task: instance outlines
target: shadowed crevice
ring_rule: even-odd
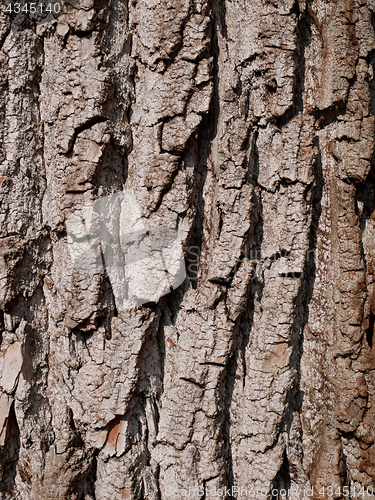
[[[226,465],[229,487],[237,486],[235,484],[233,469],[233,460],[231,440],[231,409],[234,390],[236,382],[241,381],[244,388],[247,374],[246,361],[246,351],[249,345],[251,332],[253,327],[255,310],[254,311],[255,301],[261,301],[264,284],[262,277],[256,273],[250,283],[247,292],[247,299],[233,333],[233,353],[227,364],[225,383],[224,417],[223,434],[225,454],[226,454]],[[246,253],[244,258],[249,257],[261,260],[261,251],[263,239],[263,207],[261,190],[257,189],[259,170],[259,157],[255,139],[255,143],[252,146],[252,156],[249,161],[249,182],[255,187],[254,196],[254,206],[252,214],[252,223],[247,235],[247,239],[245,245]]]
[[[283,459],[282,464],[273,482],[271,491],[270,500],[285,500],[289,498],[288,491],[291,486],[291,479],[290,474],[289,463],[286,451],[284,451]],[[281,489],[286,491],[286,496],[281,496],[280,493]],[[276,489],[277,493],[275,496],[272,492]]]
[[[309,240],[309,247],[305,257],[305,263],[302,275],[300,277],[301,283],[295,303],[294,318],[291,331],[290,345],[292,348],[289,364],[290,368],[296,372],[293,386],[286,397],[284,419],[284,426],[280,425],[280,429],[284,428],[289,434],[291,430],[295,411],[301,416],[304,394],[300,387],[301,379],[301,360],[303,353],[304,330],[309,318],[309,305],[313,295],[316,272],[316,265],[317,233],[322,212],[322,201],[324,181],[321,154],[318,137],[316,139],[316,144],[318,152],[314,165],[314,175],[315,179],[313,196],[311,202],[311,218]],[[285,450],[285,460],[288,461],[287,450]],[[299,465],[303,468],[303,464]]]
[[[15,413],[14,402],[11,405],[8,417],[4,446],[0,447],[0,492],[6,492],[10,495],[15,486],[15,479],[17,471],[17,465],[19,457],[20,445],[20,431]],[[29,482],[30,480],[28,472],[21,469],[19,471],[20,476]]]
[[[369,325],[368,329],[366,331],[366,339],[368,344],[370,348],[372,348],[375,331],[375,314],[374,314],[371,312],[370,311]]]
[[[303,112],[303,94],[305,90],[305,78],[306,68],[305,53],[306,49],[311,43],[311,23],[309,13],[307,6],[305,12],[301,13],[299,7],[299,2],[296,0],[293,10],[295,11],[298,21],[297,20],[296,37],[296,48],[294,52],[293,93],[293,104],[288,108],[284,114],[276,118],[275,122],[278,128],[280,129],[293,119],[294,117]]]

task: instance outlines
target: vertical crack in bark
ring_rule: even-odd
[[[0,478],[0,494],[10,494],[15,493],[15,481],[19,456],[20,444],[20,434],[14,407],[14,401],[11,405],[7,422],[5,439],[0,454],[0,463],[1,467]],[[21,469],[19,472],[24,480],[29,484],[31,478],[27,469]]]
[[[192,0],[141,2],[82,2],[52,23],[12,25],[0,12],[1,116],[3,133],[1,159],[1,340],[0,383],[5,445],[0,447],[0,496],[86,499],[169,500],[170,491],[204,487],[197,496],[210,500],[212,488],[264,489],[272,498],[282,498],[281,489],[295,488],[302,499],[304,487],[367,487],[375,476],[374,409],[375,225],[373,148],[374,144],[374,13],[366,3],[349,0],[329,4],[323,0],[249,1],[239,2]],[[185,256],[187,280],[165,297],[125,311],[117,307],[106,276],[74,266],[67,246],[66,219],[81,207],[124,189],[133,189],[144,220],[156,226],[177,228]]]

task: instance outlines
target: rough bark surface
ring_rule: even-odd
[[[54,20],[38,23],[12,20],[2,4],[0,16],[1,224],[0,499],[152,500],[180,498],[184,489],[206,487],[196,498],[213,499],[218,488],[260,489],[264,499],[283,488],[293,488],[300,500],[307,488],[313,489],[311,498],[371,498],[359,492],[375,483],[375,329],[375,182],[374,143],[375,79],[374,0],[79,0]],[[69,216],[87,203],[121,191],[129,185],[133,190],[145,221],[179,229],[188,273],[183,284],[159,300],[123,311],[117,310],[107,273],[91,274],[72,265],[65,224]],[[343,496],[343,486],[350,486],[349,496]]]

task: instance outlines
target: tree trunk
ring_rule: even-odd
[[[375,479],[375,349],[373,345],[375,308],[375,195],[374,139],[375,79],[374,0],[137,0],[66,0],[56,14],[19,12],[6,0],[0,14],[1,224],[0,499],[148,500],[241,498],[258,499],[370,499]],[[170,247],[164,228],[177,246],[176,263],[182,251],[186,275],[156,266],[156,255]],[[95,234],[84,225],[94,217],[101,224]],[[142,244],[151,246],[150,262],[143,259]],[[165,278],[168,288],[157,288]]]

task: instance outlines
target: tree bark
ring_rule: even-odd
[[[82,0],[62,3],[60,13],[42,19],[6,13],[7,1],[0,13],[1,226],[0,499],[150,500],[239,498],[282,499],[370,499],[375,479],[375,363],[374,359],[375,277],[374,55],[375,0]],[[143,302],[123,307],[106,265],[98,272],[73,263],[67,220],[97,202],[126,192],[133,192],[134,208],[127,214],[148,227],[173,229],[181,242],[187,278],[164,295],[149,301],[151,284],[144,284]]]

